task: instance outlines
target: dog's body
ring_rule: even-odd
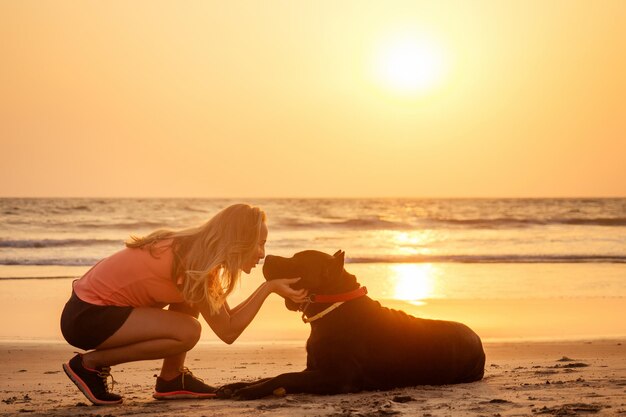
[[[473,331],[463,324],[447,321],[421,319],[410,316],[403,312],[386,308],[365,295],[344,303],[326,315],[311,322],[311,333],[307,343],[307,368],[304,372],[289,373],[252,383],[231,384],[221,388],[219,394],[244,399],[259,398],[270,394],[278,388],[283,388],[289,393],[303,392],[321,394],[328,394],[366,390],[382,390],[405,386],[450,384],[477,381],[483,377],[485,356],[480,339]],[[343,270],[343,252],[332,256],[314,251],[305,251],[288,258],[268,256],[263,270],[267,280],[301,275],[300,286],[320,294],[338,294],[358,287],[355,277]],[[305,314],[312,319],[333,304],[314,304],[305,307]],[[298,309],[293,303],[287,299],[286,304],[289,309]]]

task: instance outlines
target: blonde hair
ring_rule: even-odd
[[[172,280],[184,274],[182,288],[183,299],[190,304],[208,303],[212,314],[216,314],[221,308],[227,296],[231,294],[239,280],[242,266],[245,261],[253,256],[258,247],[262,225],[266,220],[265,213],[259,208],[244,204],[236,204],[225,208],[201,226],[178,231],[158,230],[144,237],[131,236],[130,240],[125,243],[128,248],[148,248],[153,254],[153,245],[159,241],[173,238],[172,246],[174,261],[172,268]]]

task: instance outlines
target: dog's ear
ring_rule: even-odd
[[[332,262],[332,266],[330,268],[331,271],[338,275],[340,274],[344,267],[345,256],[345,252],[341,250],[338,250],[333,256],[334,258]]]

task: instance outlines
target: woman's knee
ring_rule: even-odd
[[[181,325],[178,330],[178,338],[182,343],[187,350],[193,348],[197,343],[199,341],[202,329],[200,322],[194,318],[189,317],[184,321],[184,325]]]

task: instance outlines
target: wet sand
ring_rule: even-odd
[[[626,415],[626,339],[607,340],[486,343],[487,362],[485,378],[480,382],[459,385],[410,387],[383,392],[368,392],[327,396],[296,394],[251,401],[202,400],[157,401],[151,398],[155,375],[160,365],[160,361],[147,361],[115,366],[112,371],[116,381],[114,390],[126,396],[124,405],[101,407],[91,406],[61,370],[61,364],[72,356],[73,348],[63,343],[23,342],[0,341],[0,415],[63,416],[119,416],[128,415],[167,416],[299,416],[511,416],[589,415],[615,416]],[[231,346],[214,343],[202,343],[189,353],[187,364],[193,373],[214,386],[241,380],[248,380],[301,370],[305,367],[304,341],[300,343],[236,343]]]
[[[371,297],[381,302],[383,306],[402,310],[417,317],[456,321],[467,324],[485,341],[611,339],[626,338],[626,322],[623,318],[626,304],[625,297],[560,297],[556,294],[542,294],[543,298],[465,298],[423,299],[416,302],[386,298],[394,294],[384,294],[385,288],[377,279],[364,281]],[[71,293],[71,278],[58,279],[28,279],[0,280],[0,341],[10,339],[63,341],[59,326],[59,319],[64,305]],[[285,310],[283,299],[273,294],[266,301],[255,319],[237,341],[260,343],[271,341],[305,341],[310,331],[310,326],[303,324],[299,314]],[[228,300],[231,306],[237,305],[253,292],[263,281],[259,271],[253,271],[252,276],[242,280],[242,287]],[[203,328],[202,341],[215,342],[220,341],[202,319]]]

